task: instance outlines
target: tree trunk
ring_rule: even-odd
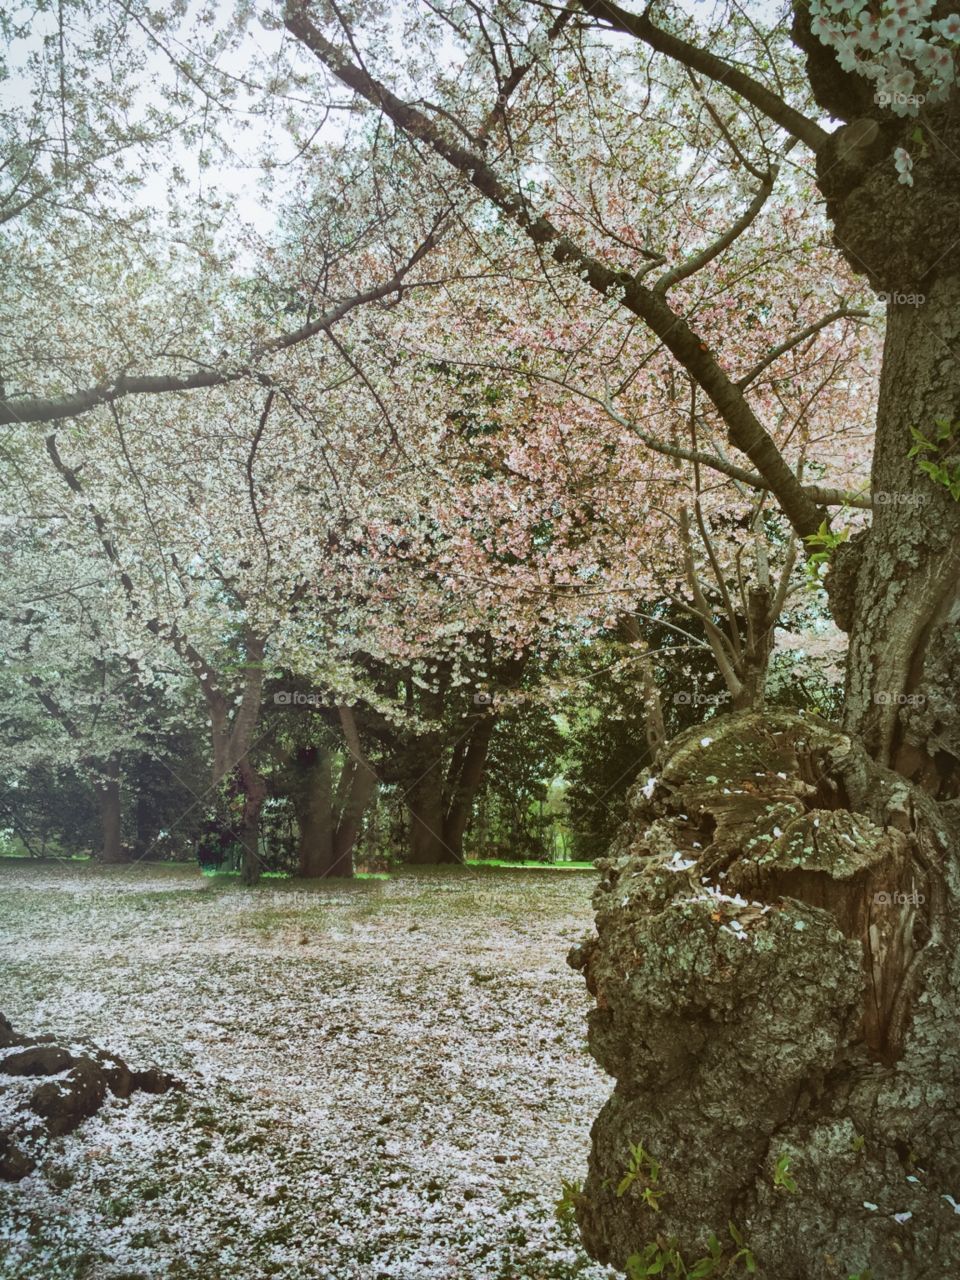
[[[352,877],[354,873],[353,860],[353,851],[360,833],[364,816],[377,788],[377,777],[365,762],[345,761],[342,778],[344,797],[339,814],[339,820],[333,837],[332,860],[330,874],[342,877]]]
[[[450,779],[449,792],[443,830],[444,841],[457,860],[463,861],[463,839],[472,811],[474,798],[482,781],[489,747],[496,721],[492,714],[483,717],[477,724],[469,738],[469,744],[461,759],[456,762],[458,766],[456,775]]]
[[[122,812],[119,761],[113,756],[106,764],[102,779],[96,786],[101,830],[101,849],[100,860],[105,864],[119,864],[127,861],[122,843]]]
[[[960,1131],[955,1121],[960,1087],[960,955],[958,951],[960,795],[960,505],[908,457],[913,428],[932,440],[938,419],[954,423],[960,412],[960,288],[955,251],[945,244],[936,276],[915,271],[876,282],[891,292],[924,295],[924,303],[889,307],[872,481],[872,528],[838,549],[828,584],[836,621],[850,633],[843,732],[774,710],[720,717],[677,738],[631,794],[631,817],[616,841],[595,898],[597,933],[570,955],[597,1001],[589,1019],[591,1052],[618,1083],[594,1125],[589,1174],[576,1208],[586,1247],[599,1259],[625,1269],[630,1257],[678,1252],[689,1269],[708,1254],[708,1234],[716,1232],[727,1264],[738,1250],[729,1222],[768,1280],[830,1280],[871,1275],[882,1280],[932,1280],[960,1273]],[[868,179],[894,211],[864,205],[864,188],[839,164],[827,183],[840,238],[860,263],[877,261],[876,229],[892,218],[900,238],[912,223],[893,175]],[[889,243],[890,262],[932,251],[918,230],[913,244]],[[843,192],[858,191],[860,222],[844,221]],[[955,210],[955,196],[941,186],[938,199]],[[889,138],[876,165],[889,166]]]
[[[239,835],[242,848],[241,883],[248,886],[256,884],[261,874],[262,864],[259,848],[260,816],[263,804],[267,796],[267,789],[265,781],[245,757],[237,767],[243,789],[244,801]]]
[[[871,528],[838,559],[837,583],[831,592],[840,624],[850,631],[844,728],[861,737],[871,757],[917,782],[934,795],[950,799],[960,791],[960,707],[957,696],[958,645],[957,622],[960,611],[960,504],[907,457],[913,427],[932,438],[936,419],[957,420],[957,437],[952,450],[960,449],[960,360],[953,353],[960,352],[960,277],[932,282],[923,306],[889,306],[872,482],[875,504]]]
[[[748,615],[744,629],[742,654],[736,665],[740,688],[731,701],[732,710],[744,710],[757,709],[763,705],[767,678],[773,647],[774,631],[778,618],[772,615],[773,593],[767,588],[751,588],[748,594]]]
[[[297,762],[301,775],[295,794],[294,802],[300,830],[298,853],[300,875],[305,878],[317,878],[329,874],[332,858],[332,784],[329,752],[325,748],[313,746],[298,752]]]
[[[407,796],[407,801],[410,817],[410,844],[408,861],[415,865],[425,865],[456,862],[457,858],[444,839],[444,796],[439,743],[431,743],[430,749],[434,762],[412,787]]]
[[[134,810],[134,861],[146,857],[155,842],[156,835],[150,820],[150,796],[143,784],[143,778],[149,769],[149,757],[141,756],[137,773],[137,789]]]

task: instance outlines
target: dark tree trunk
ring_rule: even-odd
[[[353,851],[360,833],[364,815],[376,788],[376,776],[366,763],[345,758],[335,792],[333,787],[330,753],[326,748],[315,746],[299,751],[297,762],[301,776],[294,790],[294,800],[300,831],[299,855],[300,875],[307,878],[354,876]]]
[[[429,755],[424,758],[434,761],[408,792],[407,801],[410,817],[410,844],[408,861],[415,865],[441,864],[458,861],[456,854],[448,845],[444,836],[444,794],[441,751],[441,743],[432,739],[428,746]]]
[[[296,788],[294,802],[300,829],[298,854],[300,875],[305,878],[316,878],[330,874],[333,843],[332,818],[332,778],[329,752],[324,748],[314,746],[298,752],[297,765],[301,775]]]
[[[105,864],[118,864],[127,861],[122,843],[122,804],[119,763],[114,757],[105,766],[102,778],[96,786],[101,832],[101,847],[100,860]]]
[[[137,774],[137,790],[134,811],[134,859],[138,860],[146,857],[155,841],[156,834],[150,819],[151,810],[149,793],[143,785],[143,779],[149,769],[149,757],[144,756],[140,758]]]
[[[472,812],[474,799],[482,781],[489,747],[496,721],[492,714],[483,717],[469,736],[469,744],[463,756],[456,761],[456,773],[451,777],[443,832],[445,842],[458,860],[463,860],[463,839]]]

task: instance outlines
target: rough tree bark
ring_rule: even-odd
[[[818,154],[819,179],[840,248],[854,268],[890,297],[872,478],[873,524],[836,555],[829,582],[832,611],[850,637],[842,729],[775,712],[725,716],[676,739],[632,794],[632,815],[607,861],[596,897],[596,933],[570,955],[598,1002],[590,1017],[590,1049],[617,1085],[594,1125],[589,1172],[577,1209],[586,1246],[599,1259],[646,1274],[635,1259],[676,1250],[687,1266],[708,1254],[710,1230],[720,1237],[725,1267],[740,1247],[727,1230],[731,1221],[768,1280],[824,1280],[868,1275],[878,1280],[936,1280],[960,1273],[960,1129],[956,1123],[960,1083],[958,914],[960,910],[960,707],[957,621],[960,616],[960,504],[908,459],[912,427],[932,437],[936,418],[960,423],[960,112],[956,103],[930,113],[922,147],[908,137],[916,121],[902,122],[872,105],[868,86],[840,72],[831,54],[810,39],[801,14],[796,37],[809,48],[811,81],[823,108],[847,122]],[[915,155],[914,188],[899,185],[890,155],[902,143]],[[661,1164],[632,1156],[631,1142]]]

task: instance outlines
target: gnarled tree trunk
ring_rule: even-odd
[[[715,1231],[727,1262],[744,1246],[768,1280],[824,1280],[869,1275],[878,1280],[935,1280],[960,1273],[960,1129],[960,962],[957,921],[960,917],[960,653],[960,505],[908,455],[915,430],[933,439],[937,420],[960,424],[960,266],[956,218],[960,173],[960,117],[948,106],[915,166],[915,189],[898,184],[890,153],[909,125],[885,119],[879,129],[850,124],[819,158],[820,180],[843,252],[890,301],[872,479],[873,525],[836,554],[828,583],[834,615],[850,637],[842,731],[779,713],[725,716],[680,736],[633,793],[633,809],[596,893],[596,934],[570,955],[597,1000],[590,1018],[590,1049],[618,1083],[595,1124],[589,1174],[577,1208],[585,1243],[594,1256],[625,1268],[631,1258],[679,1253],[688,1267],[709,1255],[708,1236]],[[812,79],[826,106],[843,114],[843,91],[817,51]]]

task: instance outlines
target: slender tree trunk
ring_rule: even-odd
[[[746,621],[742,655],[737,664],[736,672],[739,680],[740,688],[731,700],[731,709],[736,710],[747,710],[762,707],[764,700],[766,683],[773,646],[774,630],[778,618],[771,616],[772,594],[771,590],[754,588],[749,591],[748,602],[749,616]]]
[[[150,821],[150,797],[143,785],[143,777],[149,767],[149,758],[145,756],[139,758],[136,779],[137,789],[134,810],[135,833],[134,838],[134,859],[138,860],[146,856],[156,836]]]
[[[472,811],[474,799],[482,781],[490,743],[496,722],[494,715],[488,715],[479,721],[469,738],[469,745],[459,762],[456,776],[451,779],[443,830],[444,839],[446,844],[458,860],[463,860],[463,839]]]
[[[345,788],[345,798],[339,813],[339,819],[333,838],[332,861],[330,874],[342,877],[352,877],[354,873],[353,851],[360,833],[364,816],[377,788],[377,777],[365,762],[348,761],[344,763],[344,777],[349,770],[349,783]]]
[[[122,843],[122,804],[119,763],[115,756],[106,763],[102,780],[96,785],[101,831],[101,849],[100,860],[105,864],[118,864],[126,861]]]
[[[258,883],[262,867],[262,861],[259,850],[260,816],[267,793],[266,782],[245,757],[237,767],[243,789],[244,801],[240,829],[240,841],[242,848],[241,883],[248,886]]]

